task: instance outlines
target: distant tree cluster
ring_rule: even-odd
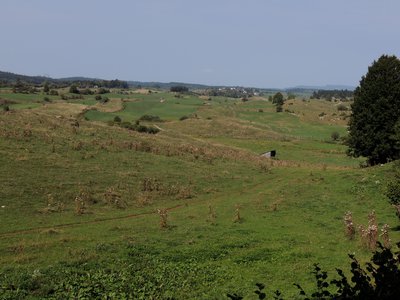
[[[354,93],[353,91],[345,90],[317,90],[319,91],[314,91],[312,95],[309,97],[312,99],[323,99],[331,101],[334,99],[343,100],[341,101],[348,100],[352,98],[353,98]]]
[[[32,90],[32,88],[38,88],[42,87],[45,93],[49,93],[49,89],[64,88],[69,86],[73,84],[80,88],[93,88],[97,87],[110,88],[117,88],[126,89],[130,87],[127,82],[116,79],[112,80],[101,80],[86,78],[77,77],[61,79],[54,79],[49,77],[39,76],[29,76],[16,74],[8,72],[4,72],[0,71],[0,86],[12,86],[17,93],[30,93]]]
[[[74,85],[78,87],[79,88],[107,88],[105,89],[113,88],[117,88],[126,89],[129,87],[127,82],[116,79],[114,80],[85,80],[71,81],[67,83],[70,85]]]
[[[172,92],[176,92],[181,93],[187,92],[189,91],[188,87],[184,86],[182,86],[176,85],[178,86],[174,86],[170,87],[170,91]]]
[[[32,93],[36,93],[37,91],[37,89],[33,86],[19,79],[17,79],[12,89],[13,89],[13,93],[23,93],[27,94]]]
[[[258,91],[254,89],[250,88],[232,87],[226,87],[224,88],[215,88],[207,90],[205,94],[209,96],[219,96],[233,98],[238,98],[247,99],[253,96],[258,93]]]

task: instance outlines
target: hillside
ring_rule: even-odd
[[[332,140],[333,131],[343,138],[346,134],[349,111],[338,111],[340,103],[315,100],[293,99],[285,102],[283,113],[277,113],[274,105],[265,98],[257,97],[245,102],[236,99],[221,97],[211,97],[142,90],[111,91],[103,96],[110,100],[102,104],[93,93],[74,100],[66,90],[58,90],[66,96],[66,101],[56,95],[11,93],[9,89],[1,89],[0,98],[10,100],[9,110],[0,112],[0,221],[0,293],[1,297],[37,299],[51,298],[98,297],[122,298],[130,295],[142,299],[224,299],[227,292],[239,292],[246,297],[253,294],[255,282],[264,282],[270,287],[284,291],[286,298],[293,298],[298,292],[292,284],[296,282],[309,289],[313,264],[317,262],[333,274],[336,267],[348,270],[348,253],[356,252],[361,262],[369,259],[370,253],[358,238],[350,242],[344,234],[343,215],[351,210],[356,225],[367,224],[367,216],[373,209],[376,213],[379,227],[388,224],[394,229],[399,221],[383,194],[386,180],[392,171],[392,164],[370,168],[359,168],[363,160],[346,157],[346,146],[339,140]],[[150,134],[136,130],[134,124],[159,129],[158,133]],[[278,155],[273,159],[263,158],[260,154],[275,149]],[[392,241],[399,241],[399,231],[391,230]]]

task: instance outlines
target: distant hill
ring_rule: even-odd
[[[98,79],[83,77],[75,77],[61,78],[57,79],[49,77],[43,76],[33,76],[17,74],[9,72],[0,71],[0,81],[6,82],[11,84],[16,82],[18,79],[24,82],[34,84],[41,84],[46,81],[49,82],[59,83],[62,82],[76,82],[81,81],[79,82],[94,81],[99,81],[103,79]]]
[[[78,76],[62,78],[57,78],[59,79],[43,76],[33,76],[17,74],[9,72],[0,71],[0,83],[2,82],[6,84],[14,84],[18,79],[27,83],[39,85],[46,81],[50,83],[63,83],[67,84],[73,82],[89,82],[110,81],[102,79]],[[250,88],[252,87],[222,86],[198,84],[193,83],[171,82],[167,83],[163,82],[151,82],[131,81],[127,81],[128,85],[132,87],[154,88],[168,90],[174,86],[184,86],[191,90],[206,89],[229,88]],[[297,86],[284,89],[270,88],[257,88],[257,90],[268,93],[282,91],[296,93],[312,93],[313,91],[324,90],[347,90],[352,91],[356,88],[354,86],[338,85],[312,86],[305,86]]]
[[[171,87],[176,86],[183,86],[188,88],[192,90],[195,89],[204,89],[211,88],[211,87],[215,88],[215,86],[210,86],[206,85],[189,83],[173,82],[166,83],[158,82],[150,82],[132,81],[128,81],[129,86],[136,87],[141,86],[139,87],[156,88],[169,90]]]
[[[345,90],[354,91],[355,89],[355,87],[354,86],[344,85],[333,85],[315,86],[309,86],[303,85],[305,86],[297,86],[284,89],[288,91],[299,90],[307,90],[311,91],[324,90]]]
[[[14,83],[19,79],[22,81],[29,83],[36,84],[40,84],[44,82],[45,81],[53,81],[54,79],[48,77],[42,76],[30,76],[17,74],[9,72],[6,72],[0,71],[0,81],[1,81],[9,83]]]

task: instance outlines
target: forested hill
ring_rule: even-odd
[[[15,83],[18,79],[27,83],[36,84],[40,84],[46,81],[50,82],[55,80],[51,78],[43,76],[30,76],[17,74],[9,72],[6,72],[0,71],[0,81],[6,83]]]
[[[33,85],[43,85],[45,82],[50,83],[56,86],[70,85],[72,83],[82,87],[83,86],[91,87],[94,86],[101,86],[111,88],[128,88],[128,83],[117,79],[113,80],[108,80],[98,79],[83,77],[74,77],[55,79],[50,77],[42,76],[30,76],[0,71],[0,86],[15,85],[18,81],[24,84]]]
[[[95,81],[99,81],[103,79],[98,79],[83,77],[75,77],[63,78],[57,79],[45,76],[33,76],[17,74],[9,72],[0,71],[0,82],[13,84],[14,83],[18,80],[22,81],[26,83],[35,84],[41,84],[45,82],[53,83],[68,82],[80,82]]]

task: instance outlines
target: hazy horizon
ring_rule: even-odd
[[[400,2],[391,0],[381,2],[370,0],[339,1],[287,0],[209,1],[157,0],[77,1],[59,2],[47,0],[5,0],[2,4],[2,16],[0,24],[5,29],[2,38],[0,70],[27,75],[38,75],[59,78],[81,76],[94,78],[149,82],[183,82],[196,84],[238,86],[284,88],[300,86],[318,86],[333,85],[356,86],[371,64],[383,54],[400,56],[399,21],[397,13],[400,9]]]

